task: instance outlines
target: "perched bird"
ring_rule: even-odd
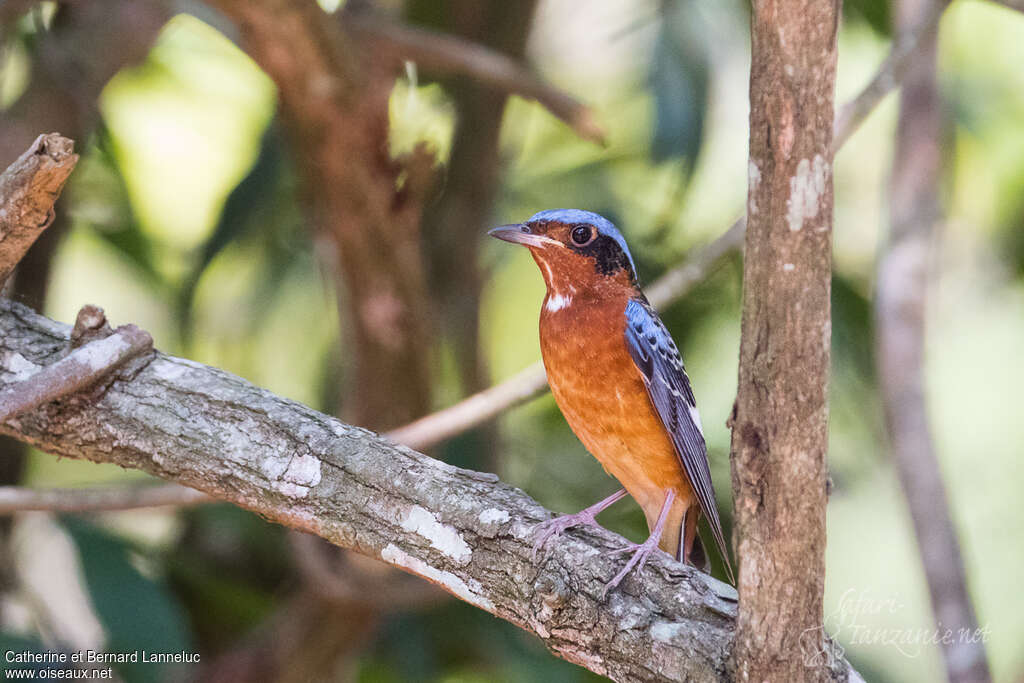
[[[540,345],[551,392],[569,425],[587,449],[625,489],[576,514],[557,517],[538,528],[535,548],[540,548],[567,529],[580,525],[598,526],[595,515],[629,493],[644,511],[651,535],[643,544],[632,544],[623,550],[636,552],[605,589],[617,586],[632,569],[640,569],[657,546],[679,560],[700,566],[707,562],[697,534],[698,517],[704,514],[732,581],[732,574],[715,499],[700,421],[691,387],[675,342],[637,284],[636,268],[623,237],[610,221],[590,211],[559,209],[539,212],[521,224],[501,226],[490,231],[492,237],[527,246],[542,273],[547,289],[540,316]]]

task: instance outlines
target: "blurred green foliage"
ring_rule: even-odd
[[[184,14],[171,21],[145,64],[119,74],[103,92],[103,117],[69,189],[74,227],[58,256],[46,313],[69,321],[84,302],[101,303],[114,323],[134,322],[152,331],[160,348],[232,371],[281,394],[333,413],[347,367],[335,286],[319,260],[297,196],[291,158],[274,117],[274,88],[252,62],[213,28]],[[602,212],[623,228],[646,283],[723,230],[742,207],[746,184],[747,9],[741,2],[541,4],[529,56],[544,75],[592,103],[610,134],[606,150],[581,141],[536,103],[511,99],[500,138],[504,167],[493,223],[517,221],[539,209],[572,205]],[[949,118],[947,224],[934,260],[927,370],[930,407],[981,624],[990,627],[989,649],[996,681],[1018,680],[1024,668],[1024,617],[1014,601],[1024,547],[1006,540],[1024,536],[1024,510],[1017,500],[1024,429],[1016,399],[1024,372],[1016,357],[1024,338],[1024,99],[1024,18],[982,3],[960,3],[942,23],[941,68]],[[938,680],[938,651],[856,642],[840,605],[851,589],[900,607],[853,615],[864,628],[916,634],[930,627],[927,597],[911,531],[887,456],[878,401],[872,343],[873,268],[886,222],[885,194],[895,109],[889,100],[837,158],[831,449],[827,606],[832,628],[861,672],[876,681]],[[294,575],[283,530],[236,509],[220,505],[157,516],[130,513],[62,522],[77,551],[91,608],[104,629],[106,649],[197,649],[212,658],[246,637],[283,602]],[[439,607],[385,618],[357,665],[359,681],[583,681],[597,678],[546,653],[538,640],[467,605],[450,600]],[[727,417],[735,394],[741,266],[734,257],[663,315],[684,353],[701,408],[724,522],[730,524]],[[616,488],[570,432],[549,396],[503,417],[501,475],[555,510],[575,511]],[[539,358],[536,324],[543,285],[527,253],[484,242],[481,257],[488,274],[482,310],[482,339],[496,380]],[[441,85],[419,80],[414,71],[396,86],[391,109],[394,151],[426,138],[444,160],[451,144],[453,109]],[[840,38],[840,100],[866,82],[886,51],[892,7],[885,0],[850,0]],[[118,469],[61,462],[36,454],[27,484],[63,485],[128,477]],[[12,101],[39,28],[24,25],[9,42],[0,85],[0,101]],[[637,540],[646,531],[640,509],[627,501],[601,517],[609,527]],[[0,648],[59,648],[49,634],[28,629],[0,631]],[[452,20],[439,3],[413,2],[408,19],[444,31]],[[479,439],[469,435],[444,445],[437,454],[455,465],[470,461]],[[162,669],[126,665],[118,671],[129,682],[165,679]],[[459,359],[444,359],[441,372],[452,373]]]

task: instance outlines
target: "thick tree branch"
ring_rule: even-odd
[[[600,598],[603,587],[619,567],[619,560],[600,554],[623,541],[604,531],[571,533],[538,564],[531,562],[533,524],[551,515],[520,491],[499,482],[495,476],[455,468],[273,395],[225,372],[155,352],[146,367],[116,377],[102,395],[69,397],[0,425],[0,431],[55,454],[140,469],[252,510],[271,520],[321,536],[338,545],[387,562],[439,585],[450,593],[540,636],[554,653],[613,679],[645,681],[725,681],[735,610],[735,591],[718,581],[657,554],[638,578],[630,579],[604,602]],[[41,367],[56,362],[69,346],[69,328],[42,317],[13,302],[0,301],[0,357],[6,365],[15,355]],[[849,666],[839,660],[835,680],[845,680]]]
[[[969,593],[959,544],[928,421],[925,394],[924,363],[926,335],[925,323],[929,257],[942,211],[939,194],[942,172],[942,104],[936,75],[937,27],[933,26],[921,39],[923,56],[909,67],[901,96],[890,193],[891,232],[879,265],[876,304],[879,380],[896,469],[907,500],[939,633],[950,632],[954,637],[940,641],[949,683],[982,683],[990,680],[984,642],[956,635],[975,632],[978,627]],[[920,23],[919,17],[935,14],[938,0],[901,0],[897,5],[898,29],[903,33]]]
[[[73,151],[74,142],[55,133],[40,135],[24,153],[0,175],[0,235],[0,288],[29,248],[53,220],[53,207],[66,180],[77,163],[78,157]]]

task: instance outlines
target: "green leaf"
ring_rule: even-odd
[[[668,5],[658,33],[650,67],[650,84],[655,98],[656,116],[650,152],[654,161],[659,162],[674,158],[694,159],[699,152],[703,137],[704,120],[708,93],[708,57],[704,42],[695,29],[701,22],[694,5],[688,1]]]
[[[145,576],[136,566],[138,558],[125,540],[83,520],[69,516],[60,519],[77,546],[85,582],[95,611],[108,636],[105,648],[107,652],[139,653],[139,662],[112,665],[127,683],[155,683],[167,679],[172,668],[180,665],[142,663],[142,653],[161,653],[194,652],[185,612],[162,580]]]

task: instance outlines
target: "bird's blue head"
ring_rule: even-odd
[[[523,223],[497,227],[488,234],[503,240],[527,246],[542,270],[549,292],[557,293],[567,289],[576,289],[592,284],[611,281],[630,286],[636,286],[636,268],[623,236],[611,222],[596,213],[577,209],[552,209],[537,213]]]

